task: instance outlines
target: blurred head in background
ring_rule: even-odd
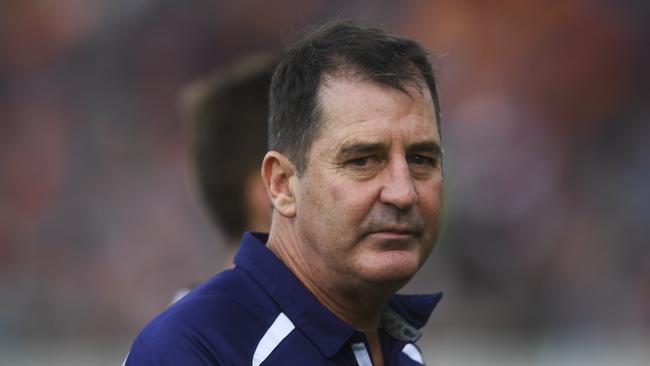
[[[246,230],[267,232],[270,224],[270,204],[259,174],[259,167],[263,157],[267,150],[266,133],[266,122],[268,114],[268,94],[271,77],[276,64],[276,58],[271,55],[258,55],[245,58],[232,67],[220,72],[210,79],[193,85],[188,90],[185,96],[185,106],[190,128],[190,154],[196,178],[205,206],[216,223],[224,233],[234,250],[242,233]]]

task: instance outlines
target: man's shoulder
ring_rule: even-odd
[[[160,321],[172,324],[198,325],[203,329],[209,329],[213,327],[220,329],[232,322],[238,322],[240,327],[246,323],[265,322],[266,318],[271,317],[276,313],[276,306],[262,287],[257,284],[253,279],[244,272],[236,268],[221,273],[198,286],[160,315]]]
[[[157,365],[186,364],[206,365],[219,364],[220,358],[225,357],[230,360],[234,354],[252,354],[257,342],[277,315],[278,311],[276,306],[254,280],[237,268],[223,272],[200,285],[156,317],[144,328],[135,341],[126,365],[153,364]]]

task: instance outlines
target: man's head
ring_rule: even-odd
[[[269,244],[302,279],[323,291],[354,292],[374,283],[378,288],[395,290],[405,284],[424,262],[430,253],[439,233],[442,199],[441,147],[438,120],[439,110],[432,71],[425,52],[416,42],[388,35],[377,29],[364,28],[348,23],[331,23],[306,36],[290,50],[275,72],[271,88],[269,150],[263,162],[262,175],[275,208]]]
[[[272,74],[277,62],[276,58],[269,55],[259,55],[243,59],[233,67],[223,70],[208,81],[191,86],[186,95],[185,103],[190,124],[191,156],[199,186],[209,212],[233,243],[237,242],[244,230],[267,231],[270,224],[270,205],[259,175],[259,166],[266,151],[266,122],[268,118],[268,94]]]
[[[311,144],[316,137],[323,121],[323,112],[319,97],[319,91],[325,78],[336,76],[374,82],[400,90],[405,91],[405,85],[415,83],[427,88],[432,97],[435,108],[438,131],[440,134],[440,107],[433,70],[426,51],[414,41],[390,35],[377,28],[363,28],[351,22],[332,22],[320,27],[302,38],[293,45],[279,64],[274,75],[270,96],[269,134],[268,139],[269,149],[281,152],[288,156],[302,174]]]

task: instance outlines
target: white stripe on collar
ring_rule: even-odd
[[[372,366],[372,362],[371,362],[369,354],[364,344],[365,343],[359,342],[361,343],[352,343],[351,347],[354,353],[355,358],[359,366]]]
[[[402,350],[402,352],[408,356],[409,358],[418,363],[422,365],[424,365],[424,361],[421,353],[417,347],[413,344],[408,342]]]
[[[254,353],[252,361],[252,366],[259,366],[271,353],[289,334],[295,327],[291,321],[284,313],[280,313],[259,342]]]

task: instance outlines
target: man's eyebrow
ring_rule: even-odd
[[[341,157],[355,156],[376,153],[380,151],[386,150],[386,144],[379,142],[351,142],[345,144],[339,148],[337,155]]]
[[[442,149],[439,143],[432,141],[422,141],[424,142],[419,142],[412,144],[407,147],[407,151],[412,152],[432,153],[437,156],[442,156]]]

